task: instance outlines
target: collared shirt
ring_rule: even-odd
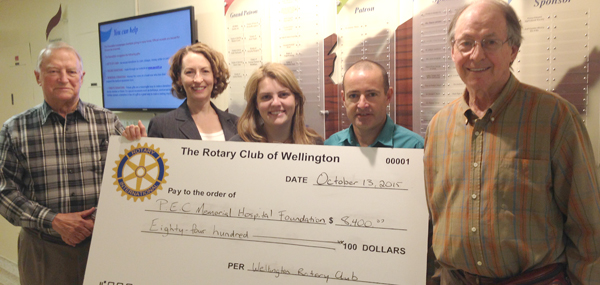
[[[424,139],[419,135],[401,126],[395,124],[388,115],[385,124],[375,141],[375,142],[368,146],[371,147],[407,148],[423,149],[424,145]],[[334,134],[327,139],[324,144],[326,145],[347,146],[360,146],[360,145],[355,136],[352,125],[350,127]]]
[[[83,211],[97,205],[110,135],[120,135],[124,128],[116,116],[108,110],[80,101],[75,112],[68,114],[65,118],[54,112],[46,102],[13,117],[5,122],[0,133],[0,214],[14,225],[38,230],[57,235],[52,228],[52,221],[56,214]]]
[[[559,262],[567,262],[574,284],[600,284],[600,195],[595,171],[593,151],[587,131],[575,107],[559,96],[521,83],[512,75],[499,96],[482,119],[476,117],[467,105],[468,95],[466,91],[464,97],[456,99],[434,116],[427,129],[424,161],[427,198],[433,224],[433,250],[439,263],[446,268],[457,269],[485,277],[500,278],[514,276],[528,270]]]

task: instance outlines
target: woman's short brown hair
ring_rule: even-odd
[[[226,63],[222,54],[219,52],[202,43],[198,43],[184,47],[179,50],[171,57],[169,75],[172,80],[172,85],[171,92],[173,96],[179,99],[185,99],[187,96],[182,84],[180,83],[182,68],[182,61],[185,55],[191,52],[203,55],[210,63],[214,78],[214,86],[211,94],[211,98],[215,98],[225,90],[228,85],[229,71]]]

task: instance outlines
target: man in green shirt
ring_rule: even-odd
[[[424,148],[424,139],[417,134],[401,126],[395,124],[387,114],[386,109],[390,102],[393,95],[393,90],[390,86],[386,70],[378,63],[367,60],[361,60],[352,65],[345,73],[342,86],[342,97],[348,117],[352,123],[350,127],[334,134],[325,141],[325,145],[379,147],[402,148]]]

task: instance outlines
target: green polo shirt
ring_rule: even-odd
[[[401,126],[394,124],[391,118],[388,115],[385,124],[379,135],[373,144],[369,145],[369,147],[409,148],[413,148],[420,149],[424,148],[424,139],[419,135]],[[350,127],[334,134],[327,139],[324,144],[326,145],[349,146],[360,146],[354,133],[352,125]]]

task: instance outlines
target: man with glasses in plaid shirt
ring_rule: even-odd
[[[441,284],[600,284],[600,196],[592,147],[588,134],[576,108],[558,95],[519,82],[511,72],[510,68],[517,55],[522,40],[520,23],[513,9],[505,2],[493,0],[480,0],[458,10],[448,29],[448,36],[452,46],[452,56],[457,72],[466,86],[463,96],[455,100],[439,111],[429,124],[425,140],[425,174],[427,198],[432,220],[432,248],[439,266],[438,272]]]
[[[97,205],[110,135],[120,135],[124,128],[116,116],[111,111],[80,101],[79,92],[85,74],[80,56],[74,48],[64,43],[50,43],[39,55],[35,74],[37,82],[42,88],[44,99],[43,103],[9,119],[4,124],[0,133],[0,214],[13,224],[22,227],[18,245],[18,261],[21,284],[82,284],[94,223],[93,214]]]

